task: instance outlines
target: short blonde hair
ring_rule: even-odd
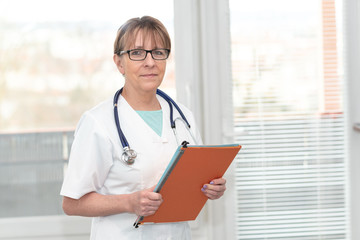
[[[167,30],[163,24],[157,19],[150,16],[144,16],[140,18],[134,18],[130,19],[126,22],[118,29],[116,38],[114,44],[114,54],[119,55],[121,51],[126,50],[130,47],[130,45],[134,43],[137,36],[140,30],[142,31],[144,40],[150,37],[156,45],[160,45],[164,48],[171,50],[171,41]]]

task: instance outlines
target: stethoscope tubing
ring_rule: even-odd
[[[122,91],[122,88],[115,93],[113,102],[114,108],[114,114],[115,122],[117,129],[120,140],[123,147],[124,148],[129,146],[127,139],[126,139],[124,134],[121,129],[119,120],[117,104],[119,97]]]
[[[115,93],[113,101],[114,111],[114,115],[115,123],[121,144],[122,144],[124,152],[123,151],[122,159],[125,163],[130,165],[133,164],[136,157],[136,152],[130,148],[129,144],[124,134],[121,129],[120,124],[118,113],[118,100],[122,92],[123,88],[121,88]],[[195,139],[190,129],[190,125],[185,116],[180,108],[173,99],[164,92],[158,89],[157,89],[156,93],[163,98],[164,98],[169,105],[170,111],[170,123],[171,127],[173,130],[176,140],[178,141],[176,131],[176,126],[175,121],[179,119],[180,120],[185,124],[193,139],[195,142]],[[175,107],[179,114],[180,114],[181,118],[179,117],[174,120],[173,117],[173,106]]]
[[[173,119],[173,111],[171,103],[172,104],[173,104],[177,110],[181,117],[186,123],[189,128],[191,127],[185,116],[178,105],[176,103],[173,99],[164,92],[159,89],[157,89],[157,94],[165,99],[169,103],[170,109],[170,119],[171,127],[174,128],[175,128],[175,121]]]

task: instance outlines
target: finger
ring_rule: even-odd
[[[222,185],[226,184],[226,179],[222,178],[217,178],[219,179],[213,179],[210,183],[210,184],[215,185]]]
[[[226,185],[220,185],[208,184],[204,184],[202,188],[203,190],[207,190],[208,189],[214,191],[225,191],[226,189]]]
[[[145,211],[142,215],[141,213],[141,216],[149,216],[155,214],[157,209],[155,210],[150,210],[146,212]]]
[[[205,192],[212,195],[219,195],[222,194],[220,195],[224,194],[225,190],[226,189],[218,190],[207,189]]]
[[[149,212],[158,210],[159,206],[148,206],[143,210],[145,212]]]
[[[145,205],[143,206],[147,209],[155,209],[159,208],[162,203],[162,201],[150,201]]]
[[[155,209],[147,209],[143,211],[142,211],[140,215],[142,216],[146,216],[153,215],[156,211],[158,209],[153,210]]]
[[[156,201],[152,201],[147,204],[149,205],[144,206],[142,212],[141,216],[146,216],[154,214],[158,209],[160,206],[162,202]]]
[[[223,194],[217,194],[219,193],[215,194],[212,194],[208,192],[206,193],[204,193],[207,198],[211,200],[219,199],[222,195],[223,197]]]
[[[161,204],[162,204],[163,200],[160,194],[156,194],[153,196],[148,196],[144,201],[143,207],[147,209],[152,209],[157,210]],[[152,193],[151,195],[153,195]]]
[[[226,188],[226,186],[224,185],[210,186],[212,185],[204,185],[201,190],[202,191],[205,193],[210,193],[212,194],[221,193],[225,192]]]
[[[211,189],[221,191],[224,187],[226,190],[226,179],[222,178],[216,178],[218,179],[214,179],[208,184],[204,184],[203,188],[206,189]],[[220,185],[220,189],[219,187]]]
[[[162,199],[162,195],[158,193],[150,192],[147,196],[149,200],[156,201],[161,201]]]
[[[150,212],[154,212],[159,208],[160,204],[161,203],[151,202],[150,201],[140,207],[140,215],[146,215],[150,213]]]
[[[205,195],[207,197],[210,199],[217,199],[224,195],[225,189],[226,191],[226,186],[224,185],[219,185],[205,184],[201,190]]]
[[[217,199],[224,195],[224,191],[219,191],[205,190],[207,191],[203,193],[210,199]]]

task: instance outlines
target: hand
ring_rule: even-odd
[[[132,212],[139,216],[146,216],[153,215],[157,210],[163,201],[161,194],[154,192],[155,186],[151,188],[136,192],[130,195],[130,204],[131,212]]]
[[[211,181],[210,184],[204,184],[201,190],[210,200],[219,199],[224,193],[226,189],[226,180],[223,178],[219,178]]]

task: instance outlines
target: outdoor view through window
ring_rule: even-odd
[[[0,217],[8,217],[62,214],[61,201],[59,193],[73,136],[73,131],[83,112],[100,102],[109,98],[123,85],[123,78],[113,62],[113,44],[118,28],[129,18],[151,15],[161,20],[167,28],[173,41],[173,2],[164,0],[136,2],[107,0],[103,1],[56,1],[36,0],[32,1],[22,0],[0,0],[0,174],[0,191],[8,194],[0,194]],[[168,61],[166,74],[161,88],[173,97],[175,92],[174,59],[174,50]],[[160,4],[162,11],[157,11]]]
[[[236,232],[239,239],[348,239],[348,228],[346,152],[346,108],[343,100],[344,88],[343,59],[342,0],[307,0],[299,1],[277,0],[268,1],[264,0],[230,0],[231,15],[233,88],[236,141],[241,143],[243,147],[236,164]]]

